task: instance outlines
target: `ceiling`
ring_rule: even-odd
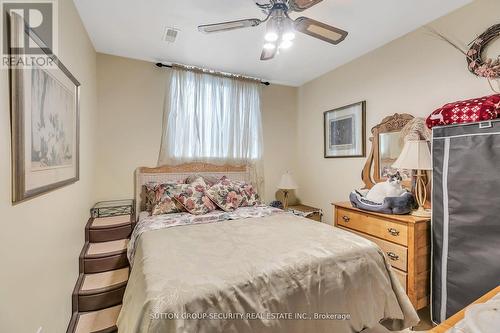
[[[323,74],[466,4],[472,0],[326,0],[299,14],[292,13],[292,18],[307,16],[348,31],[349,35],[345,41],[336,46],[331,45],[303,34],[298,34],[293,46],[272,60],[265,62],[259,60],[266,26],[263,26],[207,35],[197,32],[197,25],[247,18],[263,18],[263,14],[252,0],[150,0],[146,1],[132,0],[74,0],[86,28],[97,52],[156,62],[175,62],[253,76],[276,83],[299,86]],[[176,42],[172,44],[162,41],[166,26],[180,29]]]

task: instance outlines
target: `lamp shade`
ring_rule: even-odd
[[[401,153],[396,161],[391,167],[399,169],[422,170],[432,170],[431,156],[427,141],[423,140],[410,140],[406,142]]]
[[[287,190],[297,189],[298,187],[296,183],[289,172],[286,172],[286,173],[282,175],[280,182],[278,186],[278,189]]]

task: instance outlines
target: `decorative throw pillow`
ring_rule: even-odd
[[[435,126],[439,126],[475,122],[486,121],[498,118],[500,114],[500,94],[495,94],[497,95],[486,96],[479,98],[456,102],[447,104],[431,113],[431,114],[426,121],[427,128],[431,128]]]
[[[220,178],[216,176],[212,175],[205,175],[197,174],[193,174],[186,178],[185,182],[186,184],[190,184],[197,180],[198,178],[202,178],[208,187],[210,187],[217,183],[218,182]]]
[[[154,187],[154,198],[152,207],[151,211],[151,215],[157,215],[164,214],[177,213],[185,211],[182,205],[173,200],[173,197],[177,191],[182,191],[186,184],[168,183],[159,184]]]
[[[144,203],[145,209],[147,211],[151,213],[151,212],[153,208],[156,203],[156,198],[155,187],[159,184],[153,183],[149,183],[145,185],[143,185],[143,190],[144,196],[142,199]]]
[[[216,207],[214,204],[206,194],[207,186],[205,182],[201,176],[194,181],[190,184],[185,184],[182,189],[174,194],[174,199],[179,203],[190,213],[195,215],[199,215],[206,214],[216,209]]]
[[[243,199],[240,205],[242,207],[253,206],[261,204],[260,198],[253,185],[249,184],[245,182],[240,182],[240,192]]]
[[[227,212],[232,211],[240,206],[243,200],[243,196],[241,194],[241,184],[237,182],[233,182],[225,176],[224,176],[215,184],[206,191],[207,196],[215,203],[218,207]]]

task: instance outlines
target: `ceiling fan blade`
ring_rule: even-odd
[[[242,28],[258,26],[263,21],[253,18],[255,19],[248,19],[232,21],[213,24],[201,25],[197,27],[200,32],[208,33],[221,32],[233,30]]]
[[[271,49],[263,48],[260,60],[265,61],[270,60],[274,58],[277,52],[277,48]]]
[[[335,45],[338,44],[344,40],[348,34],[348,32],[343,30],[326,24],[309,18],[304,17],[300,17],[294,21],[294,25],[295,29],[300,32],[322,40]]]
[[[289,3],[290,8],[294,11],[299,12],[303,11],[317,4],[323,0],[290,0]]]

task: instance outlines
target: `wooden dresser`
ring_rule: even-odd
[[[385,253],[412,303],[417,310],[425,307],[429,304],[430,282],[430,219],[406,215],[394,215],[382,214],[364,211],[352,207],[350,202],[332,203],[334,211],[334,226],[347,230],[370,240],[377,244]]]

